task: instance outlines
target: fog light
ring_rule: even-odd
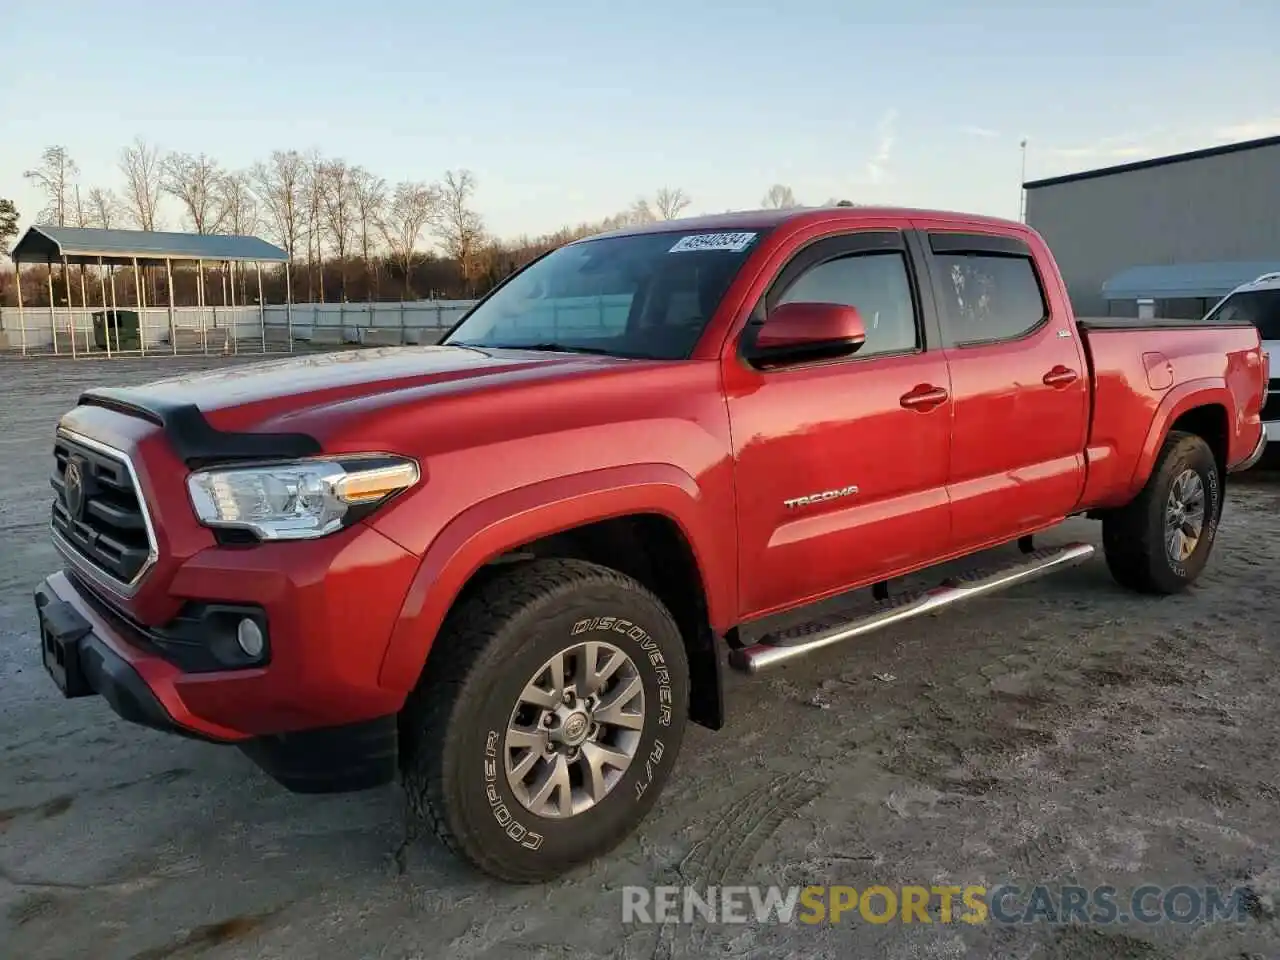
[[[262,630],[252,618],[244,618],[239,621],[236,635],[238,644],[242,651],[250,658],[257,659],[262,656],[265,646],[265,642]]]

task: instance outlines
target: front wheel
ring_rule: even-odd
[[[548,880],[613,848],[636,828],[657,798],[675,762],[686,723],[688,679],[684,645],[677,626],[663,604],[638,582],[607,568],[577,560],[537,560],[494,578],[451,611],[403,717],[404,783],[412,811],[429,822],[449,847],[492,876],[517,883]]]
[[[1223,490],[1219,466],[1208,444],[1199,436],[1173,430],[1166,439],[1145,487],[1129,505],[1110,512],[1103,520],[1103,543],[1108,566],[1116,582],[1140,592],[1162,594],[1178,593],[1196,580],[1204,569],[1212,549],[1223,504]]]

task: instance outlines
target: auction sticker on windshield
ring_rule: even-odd
[[[703,251],[712,250],[719,251],[742,252],[756,237],[756,232],[724,232],[717,233],[684,236],[670,248],[669,253]]]

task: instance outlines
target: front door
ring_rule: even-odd
[[[1075,508],[1083,492],[1089,409],[1088,368],[1064,291],[1054,278],[1040,276],[1029,242],[1016,237],[955,232],[925,224],[922,242],[934,286],[950,370],[953,405],[951,464],[948,482],[954,552],[974,550],[1059,521]],[[1038,240],[1033,240],[1044,258],[1049,254]]]
[[[949,464],[950,411],[947,361],[935,338],[926,336],[933,318],[931,298],[922,298],[901,232],[878,230],[824,237],[805,247],[778,273],[751,314],[757,323],[779,302],[836,302],[857,307],[867,329],[866,343],[851,357],[762,370],[751,367],[739,355],[739,337],[732,339],[725,360],[725,381],[734,448],[740,548],[740,592],[744,617],[762,615],[852,587],[927,561],[944,551],[949,540],[949,510],[946,486]]]

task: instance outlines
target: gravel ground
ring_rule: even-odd
[[[643,828],[612,855],[560,882],[540,887],[504,887],[468,871],[428,838],[406,837],[397,787],[331,799],[293,796],[278,788],[237,752],[127,726],[99,700],[62,701],[38,664],[30,589],[56,562],[45,533],[49,439],[54,422],[84,384],[135,382],[221,360],[0,363],[0,944],[4,958],[332,958],[806,957],[1236,958],[1280,956],[1272,896],[1280,888],[1277,749],[1280,661],[1269,624],[1280,618],[1280,483],[1261,473],[1232,482],[1215,557],[1198,587],[1185,596],[1149,600],[1114,587],[1101,559],[937,618],[907,624],[758,679],[728,677],[729,726],[718,735],[693,727],[669,787]],[[1055,884],[1249,887],[1247,921],[1148,925],[868,923],[853,914],[837,924],[622,925],[622,886],[682,883],[808,885]],[[1099,540],[1098,525],[1072,520],[1044,541]]]

